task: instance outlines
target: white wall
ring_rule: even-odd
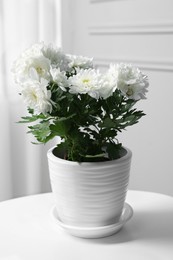
[[[150,86],[147,100],[140,102],[139,108],[147,114],[146,118],[142,118],[138,125],[135,125],[119,136],[120,141],[131,149],[133,153],[133,160],[131,174],[130,188],[164,193],[169,195],[173,195],[173,140],[172,136],[173,130],[173,106],[172,102],[173,92],[173,17],[172,15],[173,5],[172,0],[114,0],[76,0],[72,1],[68,0],[62,0],[62,26],[63,30],[62,45],[66,52],[90,56],[95,58],[97,65],[104,70],[110,62],[129,62],[140,67],[149,78]]]

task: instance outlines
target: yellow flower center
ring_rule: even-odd
[[[42,75],[43,73],[43,69],[41,67],[37,67],[36,70],[39,75]]]
[[[85,84],[86,84],[91,80],[87,79],[84,79],[81,81]]]
[[[132,96],[133,94],[133,90],[130,88],[129,87],[126,93],[127,96]]]
[[[37,102],[38,97],[37,96],[35,92],[36,91],[32,91],[31,93],[32,99],[36,101]]]

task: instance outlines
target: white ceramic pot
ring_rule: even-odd
[[[58,215],[62,222],[69,225],[87,227],[96,227],[108,225],[115,223],[120,218],[123,208],[126,196],[129,180],[130,167],[132,154],[129,149],[125,148],[125,155],[119,159],[105,162],[87,162],[81,163],[69,161],[56,157],[53,153],[54,147],[47,152],[48,157],[49,169],[51,185],[55,200],[55,204]]]

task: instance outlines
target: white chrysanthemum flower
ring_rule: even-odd
[[[33,68],[36,72],[39,78],[44,78],[48,80],[50,80],[50,63],[49,59],[48,59],[43,56],[39,56],[41,57],[36,57],[32,59],[29,59],[28,61],[28,65],[26,69],[28,69],[28,70],[30,74],[31,69]]]
[[[70,89],[70,93],[76,94],[80,93],[81,94],[87,94],[96,99],[100,98],[99,97],[99,90],[100,86],[99,83],[100,75],[98,71],[93,69],[83,70],[85,69],[78,69],[77,72],[77,74],[69,78]]]
[[[115,91],[116,87],[116,81],[114,77],[108,72],[104,74],[103,74],[100,80],[100,84],[101,86],[99,90],[100,96],[101,97],[104,99],[106,99],[111,96],[112,96],[114,91]]]
[[[21,92],[21,94],[25,102],[29,108],[34,109],[34,112],[39,114],[41,113],[45,114],[51,112],[52,110],[51,95],[51,91],[49,90],[47,90],[48,81],[42,78],[41,79],[40,81],[36,81],[29,80],[24,83]]]
[[[53,68],[59,68],[61,72],[62,71],[68,71],[69,68],[68,65],[70,61],[68,57],[64,54],[60,48],[53,47],[51,44],[47,46],[45,44],[41,50],[44,56],[50,60],[51,66]]]
[[[111,65],[109,71],[110,74],[114,75],[115,79],[117,82],[117,88],[121,90],[124,95],[128,98],[136,100],[143,99],[145,99],[145,95],[147,91],[148,84],[148,80],[146,75],[142,74],[140,70],[137,68],[136,68],[129,64],[122,64],[122,63],[117,65]]]
[[[29,55],[30,53],[28,50],[22,54],[14,63],[12,69],[13,75],[14,73],[14,78],[16,83],[20,84],[26,80],[33,77],[31,71],[35,70],[39,78],[44,78],[48,80],[50,80],[50,60],[42,55],[39,51],[39,49],[37,53],[35,49],[34,53],[37,55]]]
[[[68,56],[70,61],[69,64],[69,68],[77,68],[86,69],[93,68],[93,58],[90,58],[81,56],[71,55],[66,55]]]
[[[66,91],[66,89],[69,85],[67,78],[65,74],[65,72],[61,72],[59,67],[58,69],[55,68],[51,68],[50,72],[52,77],[52,80],[64,91]]]
[[[32,45],[24,51],[21,53],[21,55],[23,58],[28,57],[38,56],[42,55],[42,51],[41,51],[44,45],[44,43],[42,42],[38,43],[36,43]]]

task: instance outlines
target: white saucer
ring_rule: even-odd
[[[122,214],[119,221],[117,223],[105,226],[97,227],[79,227],[65,224],[59,219],[57,211],[55,206],[53,206],[50,213],[55,225],[62,228],[69,233],[74,236],[84,238],[101,238],[112,235],[118,232],[124,225],[133,215],[133,210],[131,206],[127,203],[125,203],[124,206]]]

